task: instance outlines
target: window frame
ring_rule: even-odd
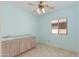
[[[51,29],[52,34],[64,35],[67,35],[68,33],[68,25],[67,27],[68,24],[67,17],[63,17],[63,18],[56,19],[51,21]],[[63,19],[65,19],[65,21],[62,21],[66,23],[66,29],[65,28],[61,30],[66,30],[66,32],[67,33],[60,33],[59,23],[61,23],[59,21]],[[58,20],[58,26],[57,30],[58,28],[58,33],[53,33],[52,30],[53,29],[52,24],[53,24],[52,21],[56,21],[54,20]]]

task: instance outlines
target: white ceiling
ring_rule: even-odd
[[[37,3],[38,5],[39,1],[10,1],[6,2],[0,2],[0,5],[5,4],[6,5],[7,4],[11,4],[21,8],[27,10],[27,9],[32,12],[33,10],[37,8]],[[51,6],[54,6],[54,9],[51,11],[54,11],[64,8],[74,5],[79,4],[79,1],[48,1],[45,3]],[[26,3],[30,2],[34,4],[36,4],[36,6],[31,6]]]

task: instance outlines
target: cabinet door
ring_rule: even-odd
[[[9,55],[9,41],[4,41],[3,43],[2,41],[1,48],[1,53],[2,57],[8,57]]]
[[[22,37],[22,39],[20,39],[20,53],[24,52],[25,48],[25,41]]]
[[[31,37],[28,37],[26,41],[27,41],[27,49],[31,49],[33,47],[31,45],[32,41]]]
[[[27,38],[24,38],[20,39],[20,53],[24,52],[30,49],[31,47],[31,41]]]
[[[31,39],[31,48],[32,48],[36,47],[36,43],[35,39]]]
[[[15,56],[19,54],[19,40],[15,39],[16,40],[11,40],[10,43],[10,56]]]

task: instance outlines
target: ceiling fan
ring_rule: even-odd
[[[37,4],[37,7],[34,11],[34,12],[38,12],[39,14],[47,12],[46,11],[46,9],[54,9],[54,7],[50,6],[47,4],[46,5],[46,1],[39,1],[39,4]],[[35,6],[36,4],[34,4],[29,2],[28,5]]]

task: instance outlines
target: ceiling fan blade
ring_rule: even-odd
[[[37,7],[36,7],[32,9],[32,11],[34,14],[37,10]]]
[[[36,5],[32,3],[28,3],[26,4],[31,5],[35,6]]]
[[[51,9],[54,9],[54,7],[48,5],[44,6]]]
[[[37,11],[35,10],[31,11],[34,13]]]

